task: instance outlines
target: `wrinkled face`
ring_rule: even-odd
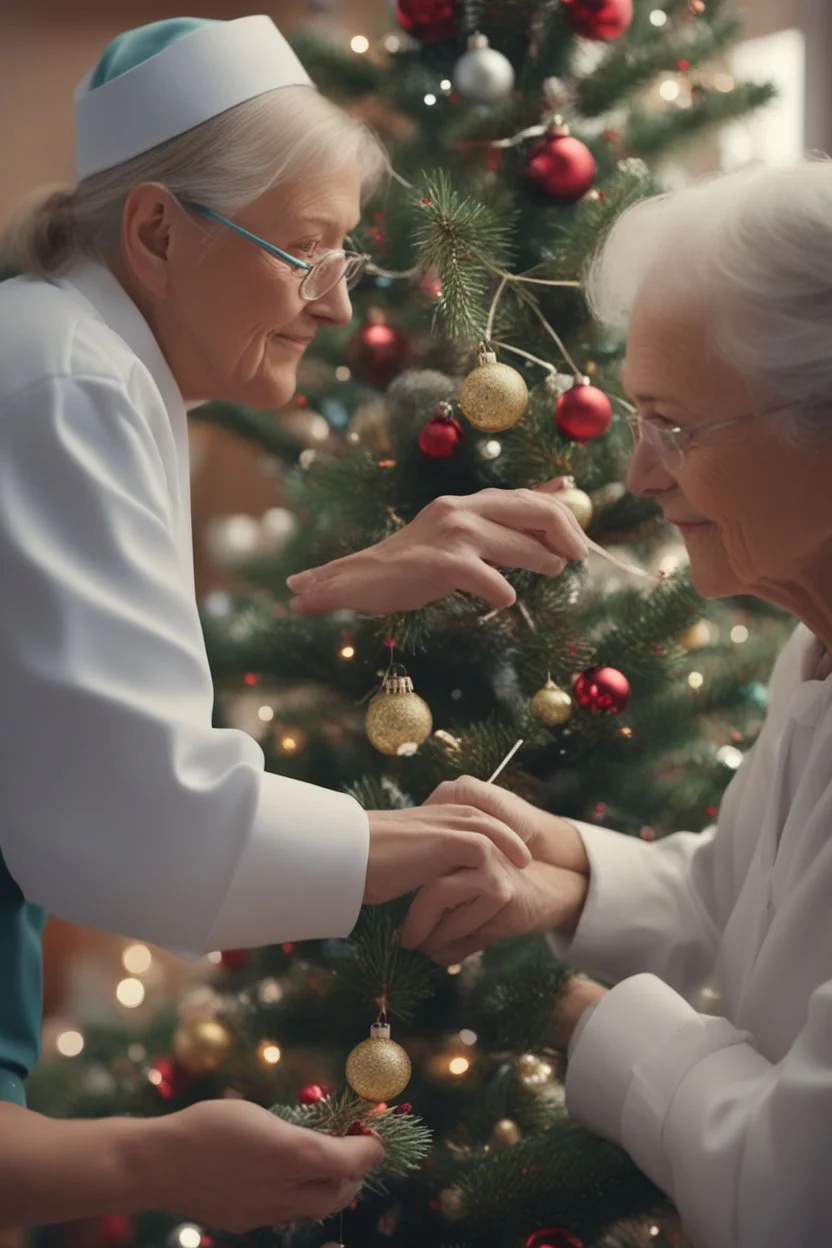
[[[303,300],[299,290],[305,272],[279,259],[227,227],[188,212],[168,197],[166,206],[157,209],[167,220],[154,222],[150,212],[143,232],[138,226],[139,246],[164,247],[164,270],[145,255],[138,255],[142,279],[152,288],[151,324],[186,400],[223,399],[264,409],[284,405],[294,392],[299,361],[319,329],[349,321],[352,309],[344,282],[316,302]],[[313,261],[329,249],[340,249],[359,219],[360,183],[358,169],[348,169],[275,187],[246,208],[229,216],[235,223],[300,260]]]
[[[726,428],[704,432],[687,443],[682,466],[667,467],[643,437],[631,460],[627,483],[634,493],[655,498],[667,518],[679,527],[689,554],[692,580],[706,598],[750,593],[777,603],[790,600],[789,587],[819,578],[814,573],[832,566],[832,447],[828,438],[818,445],[796,446],[786,439],[776,423],[792,420],[796,414],[787,410],[775,415],[741,421]],[[773,407],[755,400],[740,375],[716,355],[707,340],[704,325],[693,317],[660,314],[637,305],[629,332],[624,384],[642,419],[661,425],[679,425],[686,429]]]

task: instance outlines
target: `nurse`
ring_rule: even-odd
[[[40,999],[40,934],[44,911],[188,953],[348,934],[363,902],[381,903],[462,867],[477,868],[484,894],[500,895],[506,866],[530,859],[522,839],[497,817],[453,802],[397,812],[365,812],[350,797],[265,772],[262,751],[247,734],[212,727],[212,686],[195,598],[191,557],[187,409],[210,398],[273,409],[293,394],[298,361],[318,330],[350,319],[349,292],[366,260],[343,245],[386,165],[382,150],[367,129],[322,98],[270,18],[255,15],[225,22],[175,18],[130,31],[113,41],[76,93],[77,187],[48,194],[21,214],[3,239],[2,260],[24,274],[0,285],[0,687],[3,691],[0,795],[0,1226],[162,1206],[234,1231],[343,1205],[380,1151],[376,1140],[330,1140],[278,1122],[254,1105],[206,1104],[157,1122],[49,1123],[24,1109],[23,1081],[36,1057]],[[544,492],[485,491],[472,497],[438,499],[396,536],[292,582],[300,613],[346,608],[379,614],[416,608],[459,588],[506,606],[514,595],[497,566],[555,574],[587,549],[578,525]]]

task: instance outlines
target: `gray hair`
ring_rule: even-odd
[[[756,167],[711,177],[682,190],[642,201],[621,214],[591,265],[585,283],[590,307],[599,321],[612,326],[625,325],[636,303],[658,313],[689,312],[705,318],[714,350],[741,374],[760,401],[794,404],[796,414],[784,421],[788,432],[801,438],[832,430],[832,162],[819,157],[786,167]]]
[[[131,190],[142,183],[159,183],[177,197],[198,201],[226,215],[235,213],[281,182],[354,166],[359,168],[365,198],[379,185],[388,162],[383,147],[370,128],[306,85],[272,91],[241,104],[179,136],[109,170],[83,180],[76,186],[42,190],[23,205],[0,239],[0,264],[12,269],[45,276],[81,254],[100,260],[104,251],[119,244],[123,207]]]

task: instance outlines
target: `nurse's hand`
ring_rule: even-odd
[[[468,591],[499,609],[512,605],[517,595],[497,568],[523,569],[551,577],[561,574],[568,560],[582,560],[589,550],[584,534],[571,512],[554,497],[568,479],[561,477],[535,490],[488,488],[471,495],[439,497],[429,504],[407,526],[374,546],[290,577],[287,584],[295,595],[290,606],[301,615],[316,615],[339,609],[351,609],[365,614],[383,615],[420,608],[457,590]]]
[[[483,810],[457,801],[392,811],[369,811],[370,845],[364,899],[367,904],[382,903],[403,895],[441,877],[467,870],[475,880],[479,898],[488,905],[504,900],[504,868],[520,872],[532,861],[521,832],[515,831],[503,820]]]
[[[207,1101],[160,1120],[154,1155],[147,1159],[153,1170],[147,1191],[154,1190],[156,1202],[142,1207],[165,1209],[182,1214],[197,1222],[237,1233],[292,1222],[301,1218],[323,1219],[349,1204],[360,1189],[365,1174],[382,1160],[384,1148],[376,1136],[334,1137],[289,1124],[260,1107],[244,1101]]]
[[[380,1162],[385,1151],[377,1136],[336,1138],[286,1123],[263,1108],[241,1100],[204,1101],[177,1113],[145,1120],[127,1117],[84,1121],[54,1120],[13,1104],[0,1102],[0,1229],[57,1223],[112,1214],[129,1214],[163,1210],[211,1227],[239,1233],[309,1217],[321,1220],[351,1202],[368,1171]]]

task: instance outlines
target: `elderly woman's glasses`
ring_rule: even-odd
[[[728,419],[695,426],[681,426],[654,418],[644,418],[633,412],[628,413],[627,419],[636,447],[644,441],[663,465],[672,470],[681,468],[687,448],[704,433],[728,427],[744,421],[778,413],[794,406],[793,402],[756,412],[744,413]]]
[[[187,209],[227,227],[259,246],[272,255],[305,273],[298,290],[304,300],[311,301],[320,299],[333,290],[341,281],[345,281],[347,289],[352,289],[358,282],[363,274],[370,257],[364,254],[339,250],[328,250],[316,261],[306,261],[293,256],[235,223],[224,216],[201,204],[182,200],[182,205]]]

